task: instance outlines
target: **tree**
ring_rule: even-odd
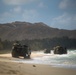
[[[0,50],[4,49],[3,48],[3,46],[1,42],[0,43]]]

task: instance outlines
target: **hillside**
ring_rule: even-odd
[[[66,30],[54,28],[50,27],[47,25],[41,22],[37,23],[22,22],[19,22],[17,21],[15,22],[3,24],[0,24],[0,38],[3,40],[17,40],[32,39],[37,39],[50,38],[59,37],[68,36],[70,38],[75,38],[76,40],[76,30]]]

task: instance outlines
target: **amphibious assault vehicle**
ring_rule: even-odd
[[[61,46],[58,46],[54,47],[54,54],[67,54],[67,49]]]
[[[31,52],[30,48],[26,45],[21,45],[17,43],[15,43],[12,48],[12,57],[19,58],[19,56],[21,56],[25,58],[30,58]]]

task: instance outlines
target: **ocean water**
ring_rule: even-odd
[[[24,59],[26,60],[22,59],[18,59],[14,61],[17,62],[27,63],[31,63],[35,64],[33,63],[38,64],[43,64],[50,65],[54,67],[60,67],[67,68],[76,69],[76,50],[68,50],[68,54],[61,54],[63,55],[53,54],[53,51],[50,52],[52,53],[46,54],[43,52],[33,52],[38,55],[38,54],[42,56],[40,56],[29,59]]]

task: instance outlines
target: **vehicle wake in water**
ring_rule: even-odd
[[[31,63],[35,64],[33,63],[38,64],[42,64],[51,65],[55,67],[60,67],[69,68],[76,69],[76,50],[68,50],[68,54],[61,54],[63,55],[53,54],[53,51],[50,52],[52,53],[46,54],[43,52],[34,52],[32,53],[36,55],[37,56],[30,58],[32,59],[24,59],[26,60],[22,59],[18,59],[14,61],[17,62],[27,63]]]

